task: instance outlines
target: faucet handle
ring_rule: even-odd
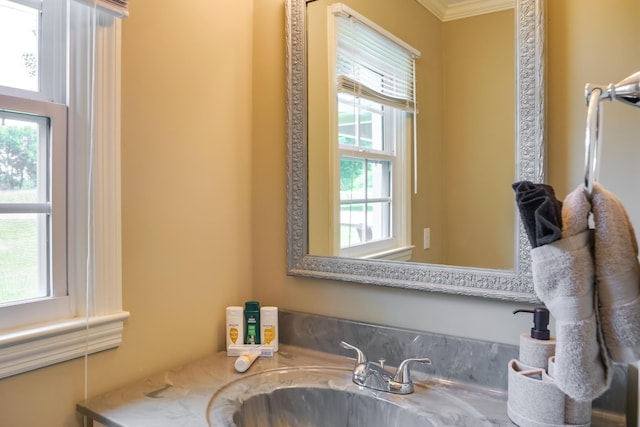
[[[432,361],[428,358],[410,358],[401,362],[397,369],[396,373],[394,377],[394,381],[401,384],[407,384],[411,383],[409,366],[411,362],[424,363],[430,365]]]
[[[344,341],[341,341],[340,346],[346,349],[354,350],[356,352],[357,356],[356,364],[358,365],[367,363],[367,359],[363,351],[362,351],[358,348]]]

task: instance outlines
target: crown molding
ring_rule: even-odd
[[[470,17],[478,15],[501,11],[515,8],[515,0],[466,0],[459,2],[450,3],[445,0],[416,0],[443,22]]]

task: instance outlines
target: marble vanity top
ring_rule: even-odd
[[[209,425],[207,417],[212,399],[222,389],[264,371],[288,368],[311,367],[324,367],[341,368],[348,384],[349,371],[353,367],[354,359],[282,344],[279,352],[272,357],[260,357],[246,373],[237,373],[232,366],[236,357],[228,357],[224,351],[206,358],[160,374],[139,382],[90,399],[77,405],[77,410],[93,420],[112,427],[155,427],[172,426],[205,427]],[[477,426],[513,426],[506,414],[506,392],[433,378],[423,372],[413,372],[412,376],[416,386],[414,394],[403,396],[384,394],[383,399],[417,405],[429,398],[440,398],[442,413],[455,411],[460,404],[464,405],[466,411],[474,411],[479,414]],[[624,426],[623,420],[605,419],[594,413],[592,426]],[[212,425],[231,425],[214,411],[212,415]],[[358,386],[349,384],[357,393]],[[364,390],[369,393],[383,393]],[[452,396],[444,400],[442,396]]]

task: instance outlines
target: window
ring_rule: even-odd
[[[331,53],[334,63],[336,135],[334,146],[338,184],[332,187],[336,189],[335,232],[339,246],[333,251],[343,256],[401,259],[397,255],[410,256],[410,150],[412,117],[416,113],[414,83],[414,60],[420,53],[356,12],[341,4],[331,5],[334,18],[335,51]]]
[[[404,115],[396,115],[393,108],[385,108],[384,105],[356,97],[351,94],[341,93],[338,96],[338,136],[340,167],[340,244],[343,256],[349,249],[394,238],[392,224],[394,215],[392,211],[393,203],[393,171],[403,166],[396,155],[394,129],[403,129]]]
[[[68,316],[66,265],[66,188],[65,183],[66,157],[66,107],[59,104],[0,96],[0,307],[12,308],[16,315],[4,317],[0,323],[4,328],[18,326],[27,321],[31,323],[48,320],[53,316]],[[38,303],[38,310],[25,316],[16,314],[23,311],[27,302]]]
[[[71,0],[0,0],[0,127],[0,378],[119,345],[121,340],[122,322],[128,315],[121,306],[119,195],[119,21],[110,10],[126,13],[126,2],[112,6],[105,0],[101,0],[100,7]],[[110,66],[103,69],[100,61]]]

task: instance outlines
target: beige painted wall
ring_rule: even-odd
[[[640,70],[640,35],[637,25],[637,18],[640,14],[640,3],[636,0],[618,0],[613,7],[597,0],[549,2],[548,61],[550,65],[548,84],[548,133],[549,137],[548,158],[548,174],[550,182],[560,194],[564,195],[581,183],[584,176],[584,154],[586,111],[584,87],[587,82],[602,85],[618,82],[632,73]],[[605,102],[601,105],[603,109],[603,136],[600,181],[621,199],[629,213],[637,231],[640,227],[640,195],[638,190],[640,181],[640,110],[619,103]],[[586,31],[591,24],[596,30]]]
[[[445,252],[443,260],[444,264],[499,269],[514,269],[514,246],[515,214],[514,193],[511,186],[515,176],[515,73],[514,64],[515,52],[514,9],[463,19],[446,22],[444,28],[444,135],[445,164],[443,170],[445,185],[445,202],[441,208],[446,219],[443,229],[432,230],[432,234],[441,233]],[[415,241],[420,242],[419,233]]]
[[[123,107],[123,239],[124,307],[131,312],[122,347],[89,357],[89,393],[93,395],[223,348],[224,307],[255,296],[265,304],[359,320],[515,344],[519,333],[530,328],[530,321],[510,314],[519,304],[353,284],[288,277],[285,273],[285,202],[286,186],[284,22],[283,0],[183,1],[180,7],[156,0],[131,1],[131,16],[124,24]],[[620,17],[604,19],[613,9],[598,0],[563,0],[548,3],[549,29],[549,177],[561,195],[580,182],[585,111],[581,94],[585,81],[608,83],[639,69],[640,60],[632,19],[639,13],[636,0],[618,0],[635,10]],[[82,426],[73,409],[83,394],[83,361],[79,360],[0,380],[0,426]],[[608,145],[603,152],[604,163],[615,163],[602,173],[603,182],[617,192],[626,193],[625,204],[637,199],[638,165],[638,111],[626,107],[615,110],[612,104],[605,106]],[[611,26],[598,36],[585,33],[586,11],[601,25]],[[625,49],[612,49],[618,43],[625,43]],[[593,42],[602,56],[594,56]]]
[[[123,345],[119,348],[89,357],[89,394],[94,395],[139,379],[172,366],[201,357],[223,348],[224,307],[244,301],[251,296],[251,199],[252,21],[252,0],[162,2],[155,0],[130,1],[131,16],[123,23],[122,171],[123,279],[124,309],[132,313],[125,325]],[[77,360],[6,379],[0,380],[0,425],[8,427],[44,427],[81,426],[83,421],[75,415],[75,403],[83,399],[83,360]]]

